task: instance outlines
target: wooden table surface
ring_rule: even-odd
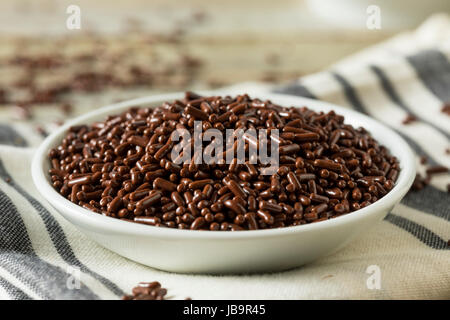
[[[99,55],[93,68],[97,70],[109,69],[120,75],[131,64],[137,63],[152,70],[157,80],[141,87],[109,88],[94,93],[78,92],[69,94],[64,98],[74,106],[73,115],[115,101],[154,93],[192,89],[205,89],[247,81],[286,82],[300,76],[318,71],[342,58],[389,37],[398,30],[369,30],[364,26],[354,29],[342,29],[312,15],[302,0],[253,1],[231,0],[224,1],[140,0],[114,1],[2,0],[0,4],[0,86],[9,88],[11,84],[26,77],[23,66],[12,65],[8,62],[18,56],[49,55],[57,53],[69,57],[87,53]],[[67,114],[56,111],[53,104],[43,104],[39,109],[32,104],[32,119],[17,117],[12,109],[20,98],[3,103],[5,107],[0,110],[3,120],[44,122],[67,119]],[[58,83],[78,67],[70,63],[63,68],[50,68],[36,75],[36,82],[43,86],[47,83]],[[81,7],[81,30],[68,30],[65,23],[67,6],[73,2]],[[194,68],[180,71],[180,60],[187,58],[199,63]],[[10,88],[11,95],[17,97],[23,94],[20,89]],[[111,57],[126,56],[112,63]]]

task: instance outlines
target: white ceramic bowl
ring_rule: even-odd
[[[142,98],[124,102],[96,110],[70,121],[48,137],[37,150],[32,163],[32,177],[37,188],[43,197],[65,218],[88,236],[103,246],[123,256],[146,265],[168,271],[187,273],[225,273],[275,271],[297,267],[331,253],[345,245],[357,235],[385,217],[390,210],[401,200],[412,184],[415,174],[415,163],[413,154],[406,142],[389,128],[366,116],[351,110],[326,103],[299,97],[271,94],[257,95],[262,99],[270,99],[274,102],[284,106],[305,106],[318,111],[326,111],[333,110],[345,116],[345,122],[357,127],[362,126],[369,130],[378,141],[389,148],[392,154],[399,158],[401,170],[395,187],[385,197],[363,209],[334,219],[306,225],[267,230],[230,232],[181,230],[156,227],[123,221],[91,212],[69,201],[53,189],[47,172],[50,165],[47,155],[49,150],[59,144],[69,127],[78,124],[88,124],[112,114],[118,113],[132,106],[155,106],[165,101],[171,101],[184,95],[180,93]]]

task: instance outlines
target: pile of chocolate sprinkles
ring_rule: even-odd
[[[132,294],[123,296],[121,300],[164,300],[167,293],[167,289],[161,287],[160,283],[156,281],[151,282],[139,282],[137,286],[132,289]]]
[[[400,170],[399,162],[363,128],[356,128],[344,123],[344,117],[333,112],[315,112],[305,107],[282,107],[271,102],[251,98],[245,94],[234,97],[203,97],[188,91],[184,99],[165,103],[156,108],[132,108],[121,114],[107,117],[105,121],[71,128],[59,146],[48,152],[52,167],[49,171],[54,188],[71,201],[96,213],[128,221],[156,226],[182,229],[224,231],[250,230],[285,227],[317,222],[340,216],[368,206],[383,197],[393,188]],[[212,127],[225,133],[225,129],[279,129],[280,168],[272,175],[260,174],[266,165],[250,163],[247,157],[245,163],[239,164],[234,160],[229,164],[174,164],[170,156],[174,144],[169,135],[178,127],[194,132],[194,121],[202,121],[203,132]],[[245,140],[246,147],[255,141]]]

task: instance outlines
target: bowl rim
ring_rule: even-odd
[[[308,232],[341,226],[348,223],[356,222],[381,211],[390,209],[401,200],[412,184],[415,176],[415,156],[408,144],[394,131],[376,120],[356,111],[327,102],[291,95],[261,92],[256,94],[257,98],[268,99],[280,105],[294,105],[298,107],[304,106],[319,111],[325,111],[334,110],[345,117],[356,118],[364,126],[370,125],[384,131],[398,150],[397,154],[401,154],[401,170],[394,188],[382,198],[366,207],[350,213],[331,219],[309,224],[272,229],[248,230],[233,232],[176,229],[159,227],[126,221],[98,214],[77,205],[60,195],[49,182],[48,175],[44,170],[45,161],[47,161],[48,150],[60,142],[62,137],[70,126],[85,123],[90,123],[96,118],[124,110],[131,107],[176,100],[184,96],[184,92],[178,92],[169,94],[153,95],[125,101],[105,106],[77,117],[67,122],[48,136],[36,150],[32,160],[31,171],[33,181],[40,195],[66,219],[70,220],[66,215],[75,220],[81,221],[98,231],[111,232],[140,236],[150,236],[168,238],[212,239],[240,239],[279,236],[302,232]],[[237,94],[232,90],[217,90],[215,91],[196,91],[200,94],[207,95],[228,95]],[[384,145],[384,140],[379,142]]]

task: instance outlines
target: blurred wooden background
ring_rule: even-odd
[[[3,102],[4,107],[0,112],[3,117],[17,121],[64,120],[68,114],[53,108],[55,104],[69,103],[74,106],[70,113],[74,115],[110,102],[155,93],[189,89],[205,89],[247,81],[260,81],[274,83],[284,83],[303,75],[318,71],[338,60],[386,38],[399,30],[368,30],[365,25],[349,29],[336,26],[313,15],[302,0],[232,0],[222,1],[186,0],[130,0],[124,1],[90,0],[1,0],[0,7],[0,84],[12,98]],[[95,56],[96,63],[88,65],[88,69],[107,71],[121,76],[135,64],[152,74],[152,82],[142,86],[109,86],[93,92],[69,92],[62,100],[20,103],[20,97],[29,94],[13,83],[24,82],[32,75],[34,87],[67,81],[80,65],[71,62],[72,57],[88,54]],[[55,54],[64,55],[63,67],[50,67],[31,72],[21,63],[10,63],[19,56],[50,56]],[[81,7],[81,30],[67,30],[66,25],[66,9],[71,3]],[[17,104],[26,106],[27,116],[21,118],[14,114]],[[36,104],[42,105],[39,109],[34,108]]]

